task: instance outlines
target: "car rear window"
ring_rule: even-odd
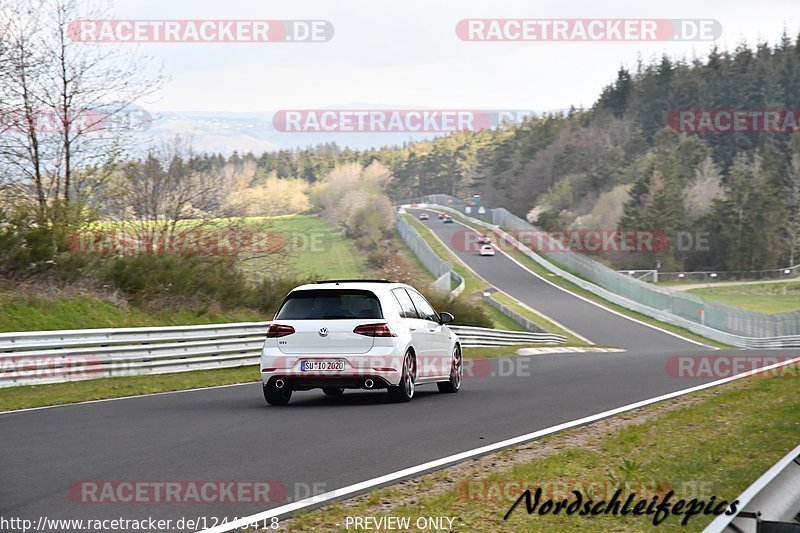
[[[381,307],[378,298],[371,291],[351,289],[331,290],[312,290],[295,291],[289,294],[276,315],[276,320],[303,320],[326,319],[383,319]]]

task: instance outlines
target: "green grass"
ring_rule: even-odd
[[[646,323],[707,345],[730,350],[734,347],[709,339],[683,328],[662,322],[609,301],[589,291],[584,289],[561,277],[553,274],[523,253],[518,250],[514,249],[505,251],[528,268],[544,278],[561,287],[620,313]]]
[[[680,280],[660,281],[657,283],[653,283],[648,280],[648,282],[656,286],[662,286],[666,287],[675,286],[693,285],[702,284],[713,284],[726,282],[723,280],[717,280],[709,279],[707,280]]]
[[[465,278],[465,293],[482,292],[491,287],[486,282],[474,274],[470,269],[466,268],[450,250],[436,239],[432,231],[426,226],[410,215],[405,215],[407,221],[411,223],[434,251],[438,255],[451,263],[455,271]],[[589,344],[552,322],[542,315],[521,305],[515,300],[502,293],[494,293],[493,297],[523,316],[534,322],[549,332],[567,336],[567,346],[588,346]],[[497,325],[495,327],[503,329],[513,329],[506,326],[499,325],[513,323],[518,330],[525,330],[519,324],[487,304],[485,307],[489,310],[490,314]]]
[[[730,349],[734,347],[698,335],[684,328],[665,323],[608,301],[580,287],[565,279],[553,274],[528,256],[516,249],[503,250],[512,257],[543,278],[573,293],[577,294],[617,312],[646,323],[707,345],[725,349]],[[468,227],[475,229],[467,220],[460,216],[454,214],[453,217]],[[481,227],[478,231],[487,231]]]
[[[108,301],[102,299],[86,296],[59,298],[39,297],[24,293],[0,293],[0,332],[94,328],[162,326],[271,320],[271,318],[253,311],[243,310],[216,312],[197,312],[186,310],[175,310],[153,311],[130,306],[125,308],[117,307]]]
[[[484,308],[492,320],[495,329],[502,329],[514,331],[527,331],[522,325],[489,305],[484,305]]]
[[[416,230],[438,256],[451,263],[455,272],[464,278],[465,286],[462,294],[467,295],[485,291],[490,286],[466,267],[437,239],[429,228],[410,215],[406,214],[405,218]],[[477,300],[478,304],[482,305],[489,315],[495,328],[517,331],[526,330],[520,324],[489,305],[484,305],[481,300]]]
[[[695,497],[708,501],[711,496],[730,502],[800,441],[800,423],[796,415],[800,407],[800,395],[795,376],[776,378],[755,377],[691,395],[689,405],[679,399],[642,409],[635,414],[620,415],[632,421],[618,430],[602,422],[565,432],[486,458],[491,467],[468,463],[399,485],[376,490],[346,505],[337,503],[290,518],[285,525],[292,530],[328,530],[347,516],[396,516],[409,517],[434,516],[456,517],[454,524],[461,531],[653,531],[652,516],[581,516],[527,514],[523,501],[505,522],[503,516],[522,491],[516,487],[560,487],[560,495],[576,486],[587,496],[589,485],[598,488],[595,501],[610,496],[617,487],[624,489],[623,500],[633,491],[648,499],[675,490],[673,501]],[[670,516],[655,529],[666,531],[701,531],[714,517],[710,515],[697,515],[681,526],[682,517]],[[504,466],[503,461],[526,451],[543,450],[551,452]],[[506,493],[486,489],[511,486]],[[660,405],[673,406],[665,411]]]
[[[404,218],[412,225],[438,256],[451,263],[455,272],[463,277],[465,286],[462,294],[468,295],[483,292],[491,287],[464,265],[452,253],[449,249],[440,242],[429,228],[407,213]],[[483,304],[482,300],[474,298],[478,304],[482,305],[492,320],[494,328],[518,331],[526,331],[520,324],[489,305]]]
[[[269,217],[254,217],[246,220],[249,225],[280,233],[283,237],[286,247],[286,252],[263,258],[255,258],[243,262],[242,268],[245,273],[255,277],[277,267],[297,277],[312,277],[318,279],[343,279],[364,277],[363,253],[358,253],[343,233],[337,231],[326,221],[317,215],[304,214]]]
[[[552,346],[562,347],[563,345],[532,344],[530,345],[520,345],[497,347],[467,347],[463,348],[463,353],[464,359],[487,358],[492,358],[512,356],[515,355],[518,350],[525,348],[542,348]]]
[[[504,293],[500,292],[492,293],[493,298],[507,307],[534,322],[548,332],[560,335],[566,337],[566,346],[590,346],[591,344],[579,338],[569,331],[564,329],[546,318],[540,314],[531,312],[527,307],[523,306],[518,302]]]
[[[789,282],[787,283],[774,283],[750,284],[731,286],[708,287],[688,290],[687,292],[706,299],[763,313],[771,314],[782,313],[800,310],[800,282]]]
[[[316,214],[296,214],[292,215],[249,217],[236,219],[186,220],[178,222],[177,231],[202,230],[260,231],[279,233],[283,240],[282,250],[262,257],[256,256],[242,263],[242,270],[248,275],[256,279],[267,273],[276,271],[299,277],[330,278],[361,278],[364,270],[362,254],[358,253],[344,234],[336,230],[326,221]],[[94,224],[92,229],[111,230],[126,227],[115,222],[102,221]],[[268,235],[268,243],[275,243],[280,241]]]
[[[236,368],[192,371],[186,372],[140,376],[107,378],[42,385],[0,388],[0,411],[72,403],[83,401],[131,396],[239,383],[254,382],[259,380],[258,366],[250,365]],[[514,355],[516,350],[529,346],[522,345],[506,347],[486,347],[464,348],[463,354],[465,359],[478,358],[493,358]]]
[[[0,411],[71,403],[83,401],[123,397],[163,392],[258,381],[259,377],[259,368],[253,365],[226,369],[202,370],[178,373],[128,377],[107,378],[54,384],[0,388]]]
[[[677,287],[689,285],[713,285],[726,283],[747,284],[756,284],[757,280],[750,280],[746,279],[736,280],[729,280],[717,278],[709,278],[707,279],[683,279],[664,281],[660,281],[653,285],[662,286],[677,286]],[[797,277],[775,280],[775,284],[790,283],[798,281]]]
[[[447,247],[440,242],[429,228],[407,213],[404,217],[418,232],[438,256],[451,263],[454,271],[465,279],[465,284],[464,294],[471,294],[477,292],[482,292],[491,287],[486,282],[477,276],[470,270],[463,265],[451,252]]]

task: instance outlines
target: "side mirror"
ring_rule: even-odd
[[[450,323],[454,321],[454,316],[451,314],[447,312],[442,312],[440,315],[440,324],[445,324]]]

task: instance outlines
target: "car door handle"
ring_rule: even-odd
[[[413,326],[409,326],[409,330],[411,331],[415,331],[417,328]]]

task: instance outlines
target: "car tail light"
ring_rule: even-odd
[[[391,330],[387,324],[383,323],[377,324],[358,325],[353,331],[354,333],[366,336],[375,337],[396,337],[397,335]]]
[[[268,329],[267,336],[269,338],[281,337],[293,334],[295,331],[292,326],[276,324],[271,324]]]

